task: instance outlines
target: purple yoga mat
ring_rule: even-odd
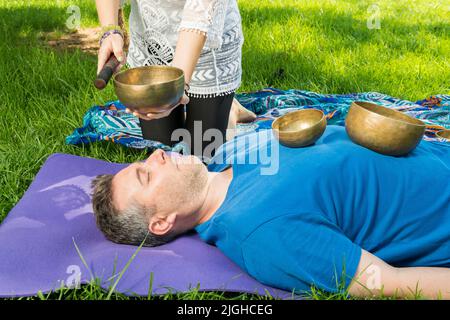
[[[110,279],[119,273],[136,250],[136,246],[120,245],[108,241],[96,227],[91,204],[90,191],[90,182],[97,174],[114,173],[127,165],[111,163],[94,159],[62,154],[54,154],[49,157],[22,198],[12,210],[0,226],[0,297],[7,297],[35,295],[38,291],[47,292],[60,288],[62,283],[69,287],[88,282],[94,277],[100,279],[103,288],[107,289],[116,278]],[[179,238],[171,243],[155,248],[142,248],[117,285],[116,290],[126,294],[148,295],[151,275],[153,273],[152,294],[163,294],[169,292],[185,292],[197,286],[203,291],[214,290],[265,294],[265,289],[273,296],[281,298],[289,298],[291,294],[261,284],[249,276],[215,247],[202,242],[197,235],[193,234]],[[89,268],[85,267],[75,246],[78,247]]]

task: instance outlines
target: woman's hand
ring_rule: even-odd
[[[189,103],[189,98],[185,93],[177,104],[176,104],[168,110],[164,112],[158,113],[142,113],[135,110],[132,110],[128,108],[127,107],[125,111],[128,113],[131,113],[135,116],[145,120],[152,120],[159,119],[169,116],[173,109],[174,109],[180,105],[180,104],[184,104],[185,105]]]
[[[113,71],[115,72],[119,71],[123,66],[125,62],[125,59],[123,50],[124,46],[124,42],[122,36],[118,34],[111,34],[103,40],[100,49],[99,47],[98,60],[98,64],[97,73],[98,75],[105,64],[113,53],[117,59],[120,63],[118,67]]]

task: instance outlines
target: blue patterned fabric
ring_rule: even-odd
[[[414,102],[398,99],[387,95],[374,92],[349,94],[320,94],[312,92],[292,89],[288,90],[283,90],[271,88],[267,88],[256,92],[242,93],[236,95],[237,100],[246,108],[258,115],[257,119],[251,123],[238,123],[237,128],[237,135],[250,131],[257,131],[271,128],[272,120],[288,112],[301,109],[314,108],[322,110],[327,116],[328,123],[344,126],[345,118],[351,103],[355,101],[367,101],[398,110],[423,121],[428,125],[424,139],[445,142],[445,139],[440,139],[435,136],[436,132],[443,129],[450,129],[450,95],[438,95]],[[183,152],[184,148],[182,144],[177,144],[172,148],[156,141],[143,140],[138,120],[135,116],[125,113],[125,106],[118,101],[111,101],[104,105],[96,105],[89,109],[83,118],[83,126],[74,130],[72,134],[66,138],[66,144],[73,144],[89,143],[97,141],[110,141],[124,145],[128,147],[140,149],[151,148],[160,148],[169,151]]]

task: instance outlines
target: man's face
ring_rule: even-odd
[[[206,187],[208,170],[196,156],[183,156],[173,153],[170,155],[159,149],[154,151],[146,161],[133,163],[116,174],[112,181],[113,195],[113,203],[119,211],[126,209],[132,202],[142,206],[155,206],[158,215],[163,216],[175,212],[181,212],[189,209],[202,193]]]

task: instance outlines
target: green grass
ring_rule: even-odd
[[[376,2],[381,10],[381,29],[367,29],[368,8],[372,1],[239,0],[246,42],[243,51],[243,76],[242,91],[256,90],[268,86],[278,87],[283,89],[294,88],[330,93],[377,91],[410,100],[420,99],[432,94],[450,93],[450,26],[448,1],[399,1],[380,0]],[[0,222],[21,197],[33,179],[45,159],[52,153],[61,152],[97,158],[117,162],[129,162],[144,158],[144,153],[130,150],[107,142],[77,147],[64,145],[64,138],[80,125],[82,116],[91,105],[115,99],[112,87],[100,92],[93,88],[92,82],[96,69],[96,58],[78,51],[57,52],[43,45],[39,38],[42,33],[51,31],[66,32],[65,23],[69,16],[66,10],[73,3],[80,7],[82,26],[95,26],[97,21],[93,0],[40,0],[26,1],[0,0],[0,189]],[[109,295],[94,282],[77,290],[64,290],[51,294],[50,298],[84,299],[95,298],[102,299]],[[220,293],[203,293],[196,289],[187,294],[169,294],[163,297],[168,299],[211,298],[229,299],[231,295]],[[315,291],[311,299],[344,299],[346,296],[335,296]],[[238,298],[260,298],[250,295],[243,295]],[[123,299],[123,295],[115,294],[111,298]]]

